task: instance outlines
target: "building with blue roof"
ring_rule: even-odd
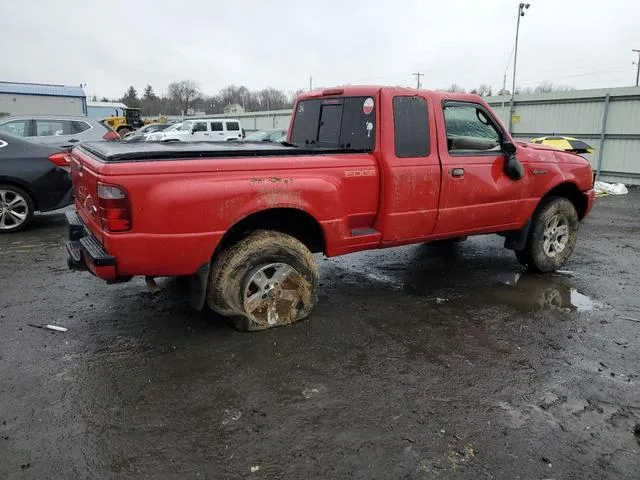
[[[87,111],[86,96],[82,87],[76,86],[7,82],[0,81],[0,117],[6,115],[38,115],[42,114],[69,115],[86,115]]]

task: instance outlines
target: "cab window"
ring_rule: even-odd
[[[240,126],[238,122],[226,122],[226,129],[229,131],[238,131],[240,130]]]
[[[479,152],[494,151],[498,152],[501,148],[501,131],[495,122],[484,109],[478,105],[458,103],[444,104],[444,114],[448,151],[453,154],[473,154]]]
[[[427,105],[424,98],[417,96],[397,96],[393,98],[394,132],[395,152],[396,156],[400,158],[423,157],[428,155],[429,151],[429,142],[428,119]]]
[[[325,98],[304,100],[297,103],[292,128],[290,142],[300,147],[307,148],[330,148],[363,151],[372,151],[375,146],[376,116],[376,107],[373,97],[329,97]]]

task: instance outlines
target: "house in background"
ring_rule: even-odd
[[[83,89],[79,86],[73,86],[42,84],[7,82],[0,81],[0,116],[9,115],[29,115],[46,114],[82,116],[87,114],[87,107],[86,96]]]
[[[223,112],[225,115],[230,114],[232,115],[245,113],[245,109],[239,104],[235,103],[227,105],[223,108]]]

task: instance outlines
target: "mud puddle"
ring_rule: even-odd
[[[558,276],[547,276],[516,272],[498,275],[495,280],[497,284],[485,290],[489,298],[522,310],[553,310],[576,311],[581,312],[594,310],[600,305],[591,298],[566,283],[566,275]]]

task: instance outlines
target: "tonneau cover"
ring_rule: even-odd
[[[223,157],[251,156],[296,155],[315,153],[328,153],[326,149],[320,150],[316,148],[312,151],[291,146],[285,146],[279,143],[275,144],[264,142],[116,142],[90,142],[84,143],[76,148],[86,151],[99,160],[105,162],[126,162],[152,160],[177,159],[204,157],[208,158]],[[335,153],[335,149],[329,151]]]

